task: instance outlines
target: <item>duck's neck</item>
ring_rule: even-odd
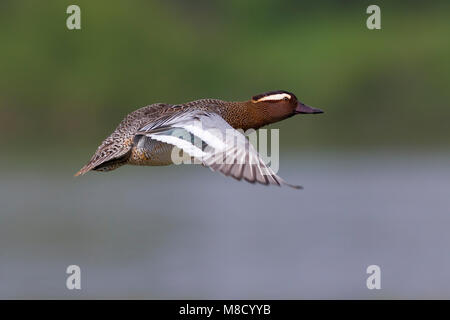
[[[268,124],[271,123],[268,118],[267,111],[260,109],[256,109],[255,105],[252,102],[249,101],[245,102],[227,102],[221,111],[222,116],[233,128],[246,130],[251,128],[256,129]]]

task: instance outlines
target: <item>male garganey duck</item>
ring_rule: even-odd
[[[230,102],[214,99],[202,99],[178,105],[159,103],[141,108],[127,115],[112,134],[104,140],[91,159],[75,176],[82,175],[91,170],[100,171],[111,171],[125,164],[154,166],[173,164],[172,150],[177,147],[177,155],[181,150],[200,163],[224,174],[239,180],[243,179],[251,183],[286,185],[296,188],[302,187],[290,185],[282,179],[268,166],[242,133],[234,129],[255,129],[300,114],[322,113],[322,110],[310,107],[298,101],[295,95],[289,92],[280,90],[256,95],[251,100],[242,102]],[[195,143],[195,139],[200,140],[201,144]]]

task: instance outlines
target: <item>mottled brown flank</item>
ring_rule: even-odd
[[[294,97],[296,101],[297,100],[296,96],[292,93],[284,90],[275,90],[277,91],[272,91],[268,92],[253,96],[252,99],[253,101],[257,101],[262,98],[270,95],[279,94],[284,94],[282,93],[289,94],[293,99]]]
[[[152,141],[151,146],[147,146],[143,148],[133,147],[131,154],[126,164],[134,165],[147,166],[157,166],[173,164],[170,156],[173,146],[167,144],[162,142],[156,141]]]

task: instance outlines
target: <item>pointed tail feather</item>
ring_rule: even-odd
[[[74,174],[74,177],[81,176],[79,175],[83,175],[92,169],[92,168],[91,164],[86,164],[88,165],[83,166],[78,172]]]

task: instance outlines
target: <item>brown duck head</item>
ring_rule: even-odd
[[[297,114],[311,114],[324,113],[321,109],[314,108],[306,105],[298,100],[294,94],[283,90],[279,90],[277,91],[273,91],[257,95],[252,97],[251,101],[252,108],[258,113],[262,115],[265,119],[266,124],[273,123],[288,118]]]

